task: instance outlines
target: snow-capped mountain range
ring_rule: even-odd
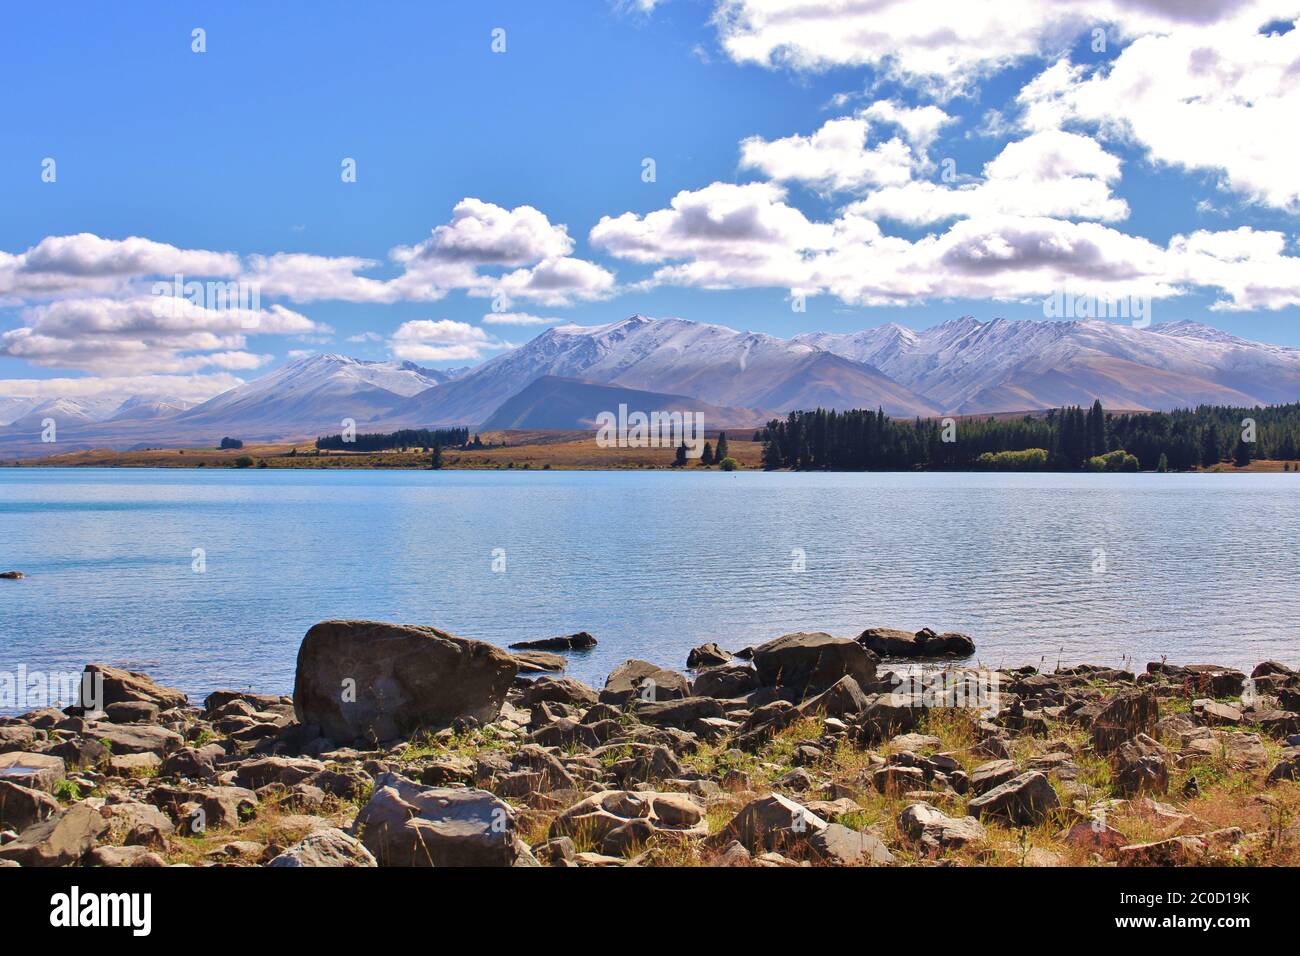
[[[654,319],[636,315],[602,326],[561,325],[548,329],[524,345],[467,370],[440,371],[405,362],[367,362],[340,355],[315,355],[297,360],[191,408],[176,400],[136,397],[121,403],[68,398],[37,403],[31,399],[1,399],[0,455],[48,454],[49,445],[34,445],[44,418],[59,422],[59,449],[213,443],[225,435],[254,441],[309,437],[338,432],[348,418],[362,431],[457,424],[478,428],[504,404],[545,376],[549,401],[575,411],[575,422],[589,419],[591,396],[614,394],[588,385],[615,386],[624,394],[685,396],[710,406],[751,411],[757,417],[816,407],[879,407],[896,416],[1029,411],[1100,400],[1111,409],[1168,409],[1205,403],[1250,406],[1300,400],[1300,350],[1250,341],[1189,321],[1142,328],[1099,320],[1035,321],[956,319],[919,332],[894,324],[852,333],[804,333],[789,339],[676,318]]]
[[[390,421],[436,424],[478,423],[486,420],[501,403],[541,376],[575,378],[636,389],[689,396],[720,405],[781,411],[797,408],[880,406],[893,415],[925,415],[940,411],[930,402],[866,364],[811,345],[784,340],[774,336],[674,318],[654,319],[637,315],[599,327],[564,325],[548,329],[521,347],[490,360],[451,384],[422,393],[394,408]]]
[[[893,324],[857,333],[803,333],[793,339],[876,367],[895,380],[925,395],[948,412],[975,413],[1039,409],[1101,400],[1108,407],[1130,409],[1168,409],[1202,404],[1245,405],[1280,403],[1300,399],[1300,350],[1248,341],[1199,323],[1176,322],[1143,329],[1100,320],[1081,320],[1064,322],[994,320],[983,323],[967,316],[918,332]]]

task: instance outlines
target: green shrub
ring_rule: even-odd
[[[733,471],[740,468],[740,463],[734,458],[729,456],[722,459],[719,463],[719,468],[723,471]]]
[[[1039,448],[1032,448],[1016,451],[988,452],[981,454],[976,461],[981,469],[1003,471],[1030,471],[1041,470],[1047,466],[1048,454],[1046,450]]]
[[[235,459],[234,464],[236,468],[248,468],[254,466],[254,459],[250,456],[244,455]]]
[[[1140,470],[1139,460],[1134,456],[1122,450],[1115,450],[1104,455],[1091,457],[1087,463],[1087,470],[1094,472],[1136,472]]]

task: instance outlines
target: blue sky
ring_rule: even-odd
[[[1223,62],[1250,69],[1261,25],[1289,5],[1246,2],[1244,19],[1214,24],[1106,17],[1110,0],[1090,19],[1013,36],[982,61],[971,52],[990,24],[973,22],[957,60],[933,69],[904,19],[841,50],[829,41],[864,27],[772,19],[782,0],[729,0],[730,25],[706,0],[565,3],[73,3],[13,7],[0,38],[0,80],[8,93],[0,159],[0,255],[31,282],[7,289],[0,257],[0,334],[22,332],[0,341],[0,389],[15,395],[14,381],[92,377],[197,389],[252,376],[310,349],[459,366],[533,337],[544,325],[483,324],[499,276],[559,257],[579,261],[587,272],[553,295],[511,294],[505,312],[595,325],[641,311],[787,335],[812,329],[849,330],[896,321],[919,329],[961,315],[1042,318],[1042,295],[1071,275],[1106,276],[1100,290],[1131,296],[1155,289],[1153,320],[1195,319],[1252,338],[1299,347],[1295,177],[1263,159],[1186,145],[1187,132],[1158,127],[1159,101],[1099,119],[1110,91],[1095,88],[1136,42],[1232,35],[1215,43]],[[944,274],[955,252],[924,251],[965,217],[985,250],[1044,218],[1032,204],[928,221],[905,221],[916,195],[899,191],[898,164],[846,186],[809,179],[804,159],[824,156],[818,143],[786,142],[881,104],[904,110],[940,108],[949,119],[924,143],[876,114],[866,124],[865,152],[896,139],[909,185],[974,190],[1007,145],[1039,135],[1090,159],[1087,168],[1038,174],[1044,152],[1033,153],[1027,187],[1011,182],[1003,196],[1060,195],[1050,175],[1084,177],[1079,209],[1047,211],[1049,219],[1099,247],[1104,268],[1055,263],[1032,279],[1011,269],[957,283]],[[256,335],[200,322],[183,341],[130,326],[123,303],[172,271],[166,249],[232,253],[247,273],[251,256],[313,256],[266,286],[262,299],[301,318],[263,324]],[[538,210],[542,220],[520,225],[538,245],[509,262],[485,257],[452,278],[446,248],[420,248],[467,197],[481,201],[500,228],[522,206]],[[304,294],[301,269],[336,269],[338,256],[374,260],[354,273],[384,283],[404,276],[392,249],[405,246],[439,267],[398,288],[333,295]],[[122,266],[113,245],[68,265],[48,289],[37,283],[35,250],[45,239],[89,234],[111,243],[138,236],[151,242],[150,267]],[[705,213],[761,226],[772,247],[681,241],[670,203],[685,190]],[[1257,153],[1278,127],[1235,101],[1240,77],[1205,95],[1224,99],[1225,138],[1260,123]],[[1023,92],[1062,60],[1078,73],[1045,94]],[[903,247],[873,238],[846,250],[845,227],[870,222]],[[1024,121],[1028,103],[1053,110],[1069,101],[1064,119]],[[851,152],[826,161],[851,179],[859,159]],[[1123,216],[1093,214],[1100,196],[1128,207]],[[843,218],[855,201],[896,214]],[[1271,85],[1280,110],[1294,104],[1292,86]],[[1163,257],[1128,275],[1128,262],[1156,249]],[[750,183],[773,191],[734,193],[708,187]],[[796,283],[809,290],[804,313],[790,308]],[[1210,235],[1169,257],[1171,239]],[[742,141],[755,136],[755,161],[741,167]],[[1106,23],[1106,50],[1093,51],[1095,22]],[[356,183],[340,181],[343,159],[356,159]],[[206,53],[191,51],[193,29],[206,30]],[[1290,58],[1295,37],[1277,35],[1272,45]],[[41,181],[44,159],[55,159],[56,181]],[[592,227],[630,213],[597,240]],[[495,28],[505,29],[505,53],[492,52]],[[655,182],[642,181],[644,158],[655,160]],[[1221,272],[1209,288],[1188,279]],[[946,159],[960,179],[942,180]]]

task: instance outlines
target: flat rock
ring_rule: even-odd
[[[0,754],[0,780],[16,784],[20,786],[52,793],[56,784],[66,776],[65,763],[61,757],[44,754],[14,751]]]
[[[699,697],[686,697],[681,699],[650,703],[637,703],[634,712],[637,719],[647,724],[685,728],[697,720],[709,718],[722,718],[725,712],[721,704],[713,698]]]
[[[106,771],[109,775],[118,776],[148,776],[156,773],[161,764],[161,759],[156,753],[150,752],[143,753],[131,753],[113,756],[108,759]]]
[[[884,843],[873,834],[863,831],[856,831],[836,823],[831,823],[809,836],[808,845],[813,855],[824,863],[844,866],[867,865],[891,865],[895,859]]]
[[[1014,760],[1005,759],[990,761],[980,765],[970,773],[969,788],[975,795],[981,795],[1009,781],[1019,775],[1020,772]]]
[[[759,685],[757,672],[750,665],[739,663],[729,664],[707,668],[698,672],[692,684],[692,695],[722,699],[732,699],[742,697],[757,689]]]
[[[491,793],[473,788],[427,788],[394,773],[383,773],[376,779],[374,794],[355,819],[351,829],[382,866],[508,866],[524,864],[533,859],[516,833],[514,810]]]
[[[144,846],[100,846],[91,851],[86,860],[89,865],[103,867],[167,867],[167,862],[161,855]]]
[[[119,724],[96,721],[88,724],[85,735],[105,744],[112,755],[152,753],[162,757],[184,745],[184,739],[179,733],[157,725],[141,724]]]
[[[109,828],[109,824],[100,813],[84,803],[80,803],[56,814],[44,821],[34,824],[21,832],[17,840],[0,847],[0,859],[11,860],[28,867],[46,867],[65,866],[80,862],[96,845],[98,840]]]
[[[566,658],[558,654],[542,651],[518,651],[511,654],[512,659],[516,662],[520,673],[536,673],[559,672],[564,670],[567,664]]]
[[[359,840],[339,829],[331,827],[315,830],[271,860],[267,865],[273,867],[374,867],[378,865],[373,855]]]
[[[102,679],[102,697],[98,700],[81,700],[81,706],[91,709],[97,704],[100,709],[116,703],[129,702],[142,702],[154,704],[162,710],[186,706],[188,701],[184,692],[160,685],[146,674],[94,663],[86,665],[85,672],[91,677],[83,678],[81,686],[83,695],[87,689],[93,690]]]
[[[157,721],[160,710],[159,705],[151,701],[122,701],[109,704],[105,707],[105,716],[110,722],[131,724],[136,723],[153,723]]]
[[[272,756],[246,761],[240,764],[236,770],[233,783],[237,786],[255,790],[272,783],[276,783],[291,786],[325,770],[325,764],[315,759]]]
[[[1199,722],[1207,726],[1239,726],[1244,719],[1242,712],[1234,706],[1206,698],[1194,700],[1192,704],[1192,713]]]
[[[1121,847],[1117,853],[1117,860],[1121,866],[1190,866],[1204,862],[1208,848],[1204,841],[1194,836],[1180,836],[1164,840]]]

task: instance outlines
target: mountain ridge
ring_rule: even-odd
[[[893,323],[855,332],[800,332],[791,339],[683,319],[634,316],[597,326],[559,325],[473,368],[442,371],[400,361],[367,361],[332,353],[306,356],[193,406],[170,398],[134,396],[120,403],[104,399],[2,399],[16,421],[0,428],[0,455],[47,454],[51,446],[39,443],[42,420],[56,419],[60,449],[215,443],[224,434],[251,440],[298,440],[338,431],[347,418],[366,431],[453,425],[480,427],[535,382],[547,376],[696,401],[717,409],[783,414],[794,409],[880,407],[894,417],[1020,413],[1101,400],[1109,409],[1160,410],[1209,404],[1251,407],[1300,400],[1300,349],[1254,342],[1199,323],[1181,320],[1144,328],[1097,320],[979,320],[967,315],[918,331]],[[536,421],[540,408],[520,419]]]

